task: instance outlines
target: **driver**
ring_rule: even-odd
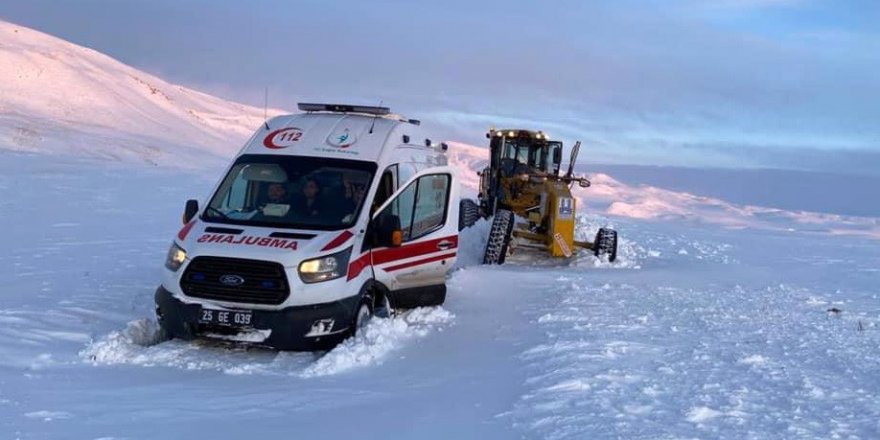
[[[284,216],[290,209],[287,190],[284,184],[276,182],[270,183],[266,191],[266,202],[259,208],[263,215],[274,217]]]
[[[287,204],[287,191],[284,185],[280,183],[271,183],[268,188],[267,193],[267,202],[275,204]]]

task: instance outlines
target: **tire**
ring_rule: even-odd
[[[615,262],[617,255],[617,233],[615,230],[607,228],[600,228],[596,235],[593,246],[593,249],[595,256],[600,257],[607,254],[609,262]]]
[[[459,225],[458,227],[459,231],[469,227],[473,226],[480,217],[480,206],[471,199],[460,199],[459,216]]]
[[[351,336],[355,336],[373,317],[373,311],[370,297],[364,297],[356,310],[353,319]]]
[[[483,264],[503,264],[505,260],[514,224],[514,215],[511,211],[504,209],[498,209],[495,214],[489,235],[484,255]]]
[[[387,295],[381,295],[379,301],[377,301],[373,309],[373,316],[380,318],[389,318],[393,316],[394,310],[391,305],[390,301]]]
[[[165,321],[158,307],[156,307],[155,313],[158,329],[156,337],[158,343],[159,343],[171,340],[175,338],[175,336]]]

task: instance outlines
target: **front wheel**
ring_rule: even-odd
[[[506,258],[507,251],[514,225],[514,213],[505,209],[498,209],[495,213],[487,243],[484,255],[483,264],[503,264]]]
[[[373,312],[368,299],[366,298],[361,301],[354,318],[352,335],[355,335],[361,331],[373,317]]]

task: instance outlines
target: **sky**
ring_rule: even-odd
[[[87,46],[171,81],[238,101],[262,106],[265,87],[269,89],[269,106],[293,110],[299,101],[383,104],[409,117],[420,119],[441,138],[483,145],[489,126],[542,129],[563,142],[583,141],[581,162],[646,164],[738,168],[788,168],[880,176],[880,2],[873,0],[760,0],[476,1],[450,0],[434,2],[383,0],[353,1],[5,0],[0,4],[0,17]]]

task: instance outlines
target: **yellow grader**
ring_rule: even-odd
[[[503,264],[511,248],[522,246],[544,250],[553,257],[572,258],[577,248],[589,249],[597,256],[606,256],[609,261],[615,261],[617,252],[617,232],[607,228],[600,228],[593,242],[575,240],[576,200],[572,195],[571,188],[575,184],[582,188],[590,187],[590,182],[587,178],[574,176],[574,167],[580,146],[578,141],[572,148],[567,174],[560,175],[563,144],[558,141],[551,141],[544,132],[519,129],[489,130],[487,136],[490,140],[490,165],[480,172],[479,212],[486,218],[494,216],[484,255],[484,264]],[[524,220],[517,223],[517,217]]]

